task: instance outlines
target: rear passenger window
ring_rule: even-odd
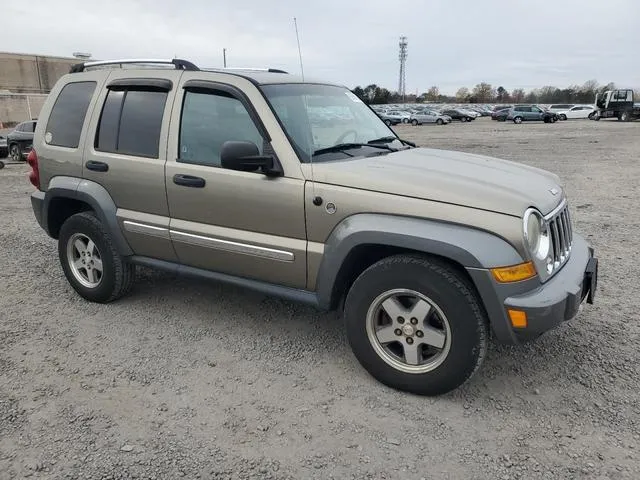
[[[95,90],[96,82],[78,82],[67,84],[61,91],[57,99],[50,114],[45,132],[45,140],[50,145],[72,148],[78,148],[80,137],[88,108]],[[33,122],[30,127],[36,126]],[[34,131],[28,129],[25,131]]]
[[[168,92],[151,89],[127,89],[125,90],[110,90],[103,106],[95,143],[96,150],[129,155],[158,158],[161,126]]]

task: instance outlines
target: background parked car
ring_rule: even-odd
[[[546,109],[549,111],[557,113],[557,112],[564,111],[571,109],[575,105],[573,104],[552,104]]]
[[[441,110],[441,114],[446,115],[452,118],[452,120],[458,120],[462,122],[473,121],[476,117],[469,113],[462,110],[456,109],[446,109],[442,111]]]
[[[37,121],[27,121],[17,125],[15,129],[7,135],[7,141],[9,154],[13,161],[20,161],[25,159],[31,149],[33,140],[34,133]]]
[[[432,111],[421,111],[423,112],[413,114],[411,117],[410,122],[414,126],[426,123],[435,123],[439,125],[447,124],[452,121],[451,117]]]
[[[555,112],[560,120],[575,119],[583,119],[592,118],[596,110],[596,108],[592,105],[577,105],[567,110]]]
[[[506,121],[508,115],[512,107],[507,107],[497,110],[493,111],[491,114],[491,118],[492,120],[501,121]]]
[[[0,136],[0,159],[6,158],[8,155],[8,149],[7,140],[4,136]]]
[[[507,118],[518,124],[527,121],[541,121],[548,123],[556,122],[558,120],[558,116],[553,112],[543,109],[536,105],[517,105],[510,109]]]
[[[402,118],[396,115],[391,115],[386,112],[377,112],[378,116],[382,119],[387,126],[390,126],[399,124],[402,122]]]

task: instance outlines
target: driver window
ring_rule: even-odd
[[[217,91],[187,90],[183,102],[180,132],[178,162],[190,163],[216,167],[221,165],[220,154],[222,146],[226,141],[249,141],[255,143],[262,155],[264,147],[264,142],[262,137],[242,102],[227,92]]]

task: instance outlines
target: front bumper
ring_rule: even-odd
[[[542,285],[538,278],[513,284],[499,284],[489,276],[481,275],[477,270],[470,273],[485,304],[497,340],[503,343],[518,343],[533,339],[567,321],[572,319],[577,315],[580,306],[586,299],[587,303],[593,303],[597,287],[598,275],[598,262],[593,250],[581,236],[574,234],[570,260],[553,277]],[[507,313],[509,309],[525,311],[528,325],[524,328],[513,328]]]

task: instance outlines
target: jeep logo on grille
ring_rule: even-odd
[[[555,196],[556,195],[559,193],[559,190],[555,188],[551,188],[550,190],[549,188],[549,192],[553,195]]]

